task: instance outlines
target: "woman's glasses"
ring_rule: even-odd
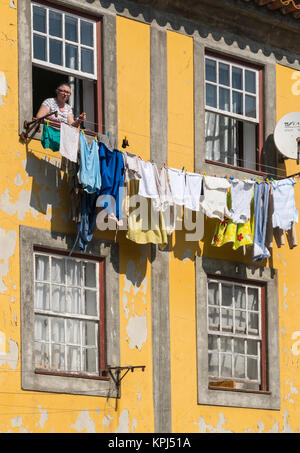
[[[56,91],[58,91],[63,94],[65,94],[69,96],[71,95],[71,92],[59,89]]]

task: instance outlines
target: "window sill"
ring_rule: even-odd
[[[57,372],[40,369],[35,369],[35,374],[47,375],[59,377],[67,377],[84,379],[88,379],[106,381],[110,381],[110,378],[105,376],[93,375],[70,373]]]
[[[267,173],[260,171],[249,169],[242,167],[235,166],[228,164],[216,161],[205,159],[205,163],[210,165],[214,165],[230,169],[237,171],[248,173],[255,175],[266,177],[268,176],[268,173]]]
[[[219,386],[219,387],[209,385],[208,388],[210,390],[215,390],[228,391],[238,393],[246,393],[257,394],[261,395],[261,394],[266,395],[270,395],[273,393],[270,391],[262,391],[256,390],[238,389],[237,389],[229,387],[222,386],[224,387]]]

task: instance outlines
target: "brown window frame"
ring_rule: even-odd
[[[97,64],[97,79],[94,84],[94,108],[95,122],[93,132],[99,133],[103,133],[103,85],[102,80],[103,76],[102,65],[102,17],[95,16],[88,14],[83,13],[74,9],[52,3],[46,0],[30,0],[30,8],[33,1],[42,5],[62,11],[84,18],[92,20],[96,22],[96,30],[97,50],[96,54]],[[31,64],[34,66],[34,63]],[[32,34],[32,27],[31,32]]]
[[[85,254],[73,253],[71,258],[78,258],[82,260],[86,259],[90,261],[96,261],[99,265],[99,318],[98,341],[98,351],[99,371],[99,375],[94,375],[82,373],[62,372],[40,369],[42,368],[34,368],[34,373],[39,374],[68,377],[98,380],[104,380],[109,381],[109,377],[107,375],[106,350],[106,337],[105,332],[106,328],[105,321],[105,292],[106,292],[104,264],[105,258],[97,257]],[[61,250],[38,246],[34,246],[33,252],[41,252],[54,255],[69,256],[69,253]]]
[[[233,283],[237,283],[241,284],[252,285],[260,287],[261,295],[261,314],[260,312],[261,320],[261,349],[260,347],[261,357],[260,369],[261,373],[261,385],[259,390],[243,389],[236,389],[224,386],[215,386],[208,384],[208,388],[211,390],[231,391],[232,392],[264,394],[272,394],[268,389],[267,360],[267,335],[266,302],[267,304],[266,295],[266,284],[258,281],[252,280],[249,282],[248,280],[216,275],[211,274],[207,274],[207,282],[209,279],[225,281]],[[225,377],[223,381],[226,381]]]
[[[258,82],[259,90],[258,94],[259,98],[259,106],[258,110],[259,116],[259,122],[256,126],[256,160],[255,164],[256,166],[255,170],[246,168],[241,166],[232,165],[205,158],[205,163],[221,166],[230,169],[242,171],[264,176],[267,176],[267,173],[263,169],[264,165],[262,163],[262,155],[264,140],[264,120],[263,97],[264,93],[263,88],[263,74],[264,69],[262,65],[255,64],[246,60],[240,59],[229,55],[206,49],[204,59],[206,56],[214,58],[220,58],[229,62],[245,66],[258,71]],[[241,155],[241,159],[243,163],[244,153],[242,148]],[[204,77],[204,84],[206,82]],[[206,106],[204,102],[205,108],[206,112]]]

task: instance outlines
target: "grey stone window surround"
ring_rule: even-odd
[[[103,380],[99,379],[70,377],[35,373],[33,359],[34,305],[33,271],[33,252],[34,246],[40,246],[55,250],[70,251],[75,239],[73,235],[55,232],[20,225],[20,254],[21,276],[21,363],[22,389],[39,391],[107,397],[117,397],[115,386],[111,380]],[[95,238],[85,254],[105,258],[105,279],[106,289],[105,293],[106,363],[111,366],[120,366],[120,324],[119,301],[119,274],[118,270],[119,256],[118,244],[108,241],[101,240]]]
[[[197,401],[199,405],[225,406],[245,408],[280,410],[279,330],[278,297],[278,279],[277,270],[268,268],[203,257],[197,257],[195,265],[196,269],[196,302],[197,346]],[[208,347],[207,304],[207,275],[212,275],[216,277],[226,277],[243,280],[249,282],[263,282],[266,286],[266,314],[267,336],[266,340],[267,348],[267,359],[268,393],[239,392],[227,390],[216,390],[208,388]]]

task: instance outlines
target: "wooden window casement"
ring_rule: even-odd
[[[102,74],[101,61],[102,23],[99,18],[88,15],[66,8],[57,5],[45,0],[31,1],[31,17],[32,31],[31,35],[32,59],[33,109],[33,116],[35,115],[44,99],[55,97],[55,90],[60,84],[67,83],[71,86],[71,95],[69,101],[74,113],[75,118],[85,111],[87,119],[83,127],[96,132],[102,132],[103,117],[102,112]]]
[[[247,62],[237,60],[207,51],[205,57],[205,154],[206,162],[233,168],[246,169],[254,172],[262,170],[261,158],[263,143],[263,69]]]
[[[105,325],[104,321],[105,301],[104,259],[74,253],[70,258],[67,253],[40,247],[34,247],[34,346],[33,350],[35,374],[53,374],[59,376],[66,376],[97,379],[103,379],[103,373],[106,368],[105,347]]]

